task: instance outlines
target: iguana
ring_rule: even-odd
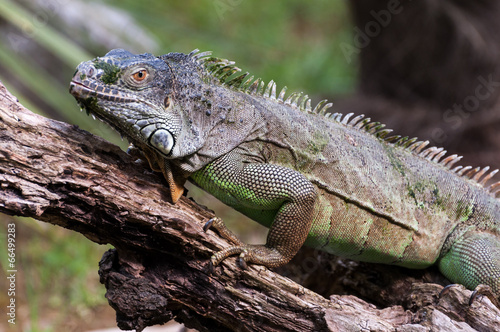
[[[223,202],[269,228],[266,245],[248,245],[241,242],[216,218],[207,223],[236,244],[214,254],[210,260],[215,267],[230,255],[239,255],[242,264],[251,263],[274,267],[285,264],[305,245],[354,260],[400,265],[409,268],[424,268],[436,263],[447,279],[473,289],[481,285],[488,285],[496,298],[500,293],[500,181],[487,186],[497,169],[453,166],[462,158],[456,155],[445,156],[444,148],[428,147],[429,142],[390,134],[391,130],[361,115],[331,113],[326,111],[333,105],[322,100],[314,109],[307,95],[295,92],[286,97],[286,86],[278,94],[273,80],[267,84],[240,70],[232,61],[212,57],[210,52],[171,53],[157,57],[149,53],[137,55],[116,48],[102,57],[79,64],[69,90],[86,112],[110,125],[129,140],[147,159],[152,169],[163,173],[169,184],[173,203],[181,197],[187,179]]]

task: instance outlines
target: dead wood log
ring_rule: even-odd
[[[208,270],[208,257],[228,244],[212,232],[203,233],[202,226],[214,214],[184,197],[175,205],[168,203],[168,191],[162,178],[135,162],[119,148],[75,126],[43,118],[25,109],[0,83],[0,213],[31,217],[79,232],[94,242],[111,244],[116,248],[105,253],[100,263],[99,275],[107,290],[106,298],[117,313],[117,323],[120,328],[141,330],[145,327],[174,319],[201,331],[359,331],[364,330],[389,331],[427,331],[438,328],[442,330],[489,330],[500,329],[499,311],[486,299],[477,300],[472,306],[466,305],[471,292],[457,286],[441,299],[437,296],[442,286],[431,283],[422,283],[421,273],[393,267],[353,263],[359,270],[337,268],[351,264],[323,254],[304,252],[283,271],[308,285],[351,285],[345,289],[360,288],[365,301],[351,295],[331,295],[324,297],[266,268],[253,266],[246,270],[239,269],[234,259],[228,259],[211,275]],[[304,268],[305,257],[310,257],[314,267]],[[338,278],[338,270],[351,271]],[[381,285],[383,278],[393,289]],[[328,266],[336,272],[324,274]]]

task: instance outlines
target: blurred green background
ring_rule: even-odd
[[[212,50],[214,55],[236,61],[239,67],[267,81],[274,79],[280,88],[285,85],[292,91],[305,91],[312,97],[313,103],[325,98],[334,99],[354,91],[355,63],[348,64],[338,44],[352,41],[352,29],[345,1],[320,0],[311,2],[292,0],[285,1],[201,0],[168,1],[152,0],[145,1],[125,0],[88,1],[80,0],[36,0],[18,1],[0,0],[0,79],[24,106],[39,114],[73,124],[118,144],[125,149],[127,144],[101,122],[93,120],[82,113],[68,92],[68,85],[76,66],[81,62],[103,54],[114,48],[123,48],[136,53],[148,52],[158,55],[170,52],[189,52],[197,47],[200,51]],[[4,325],[10,331],[81,331],[114,326],[114,313],[104,297],[105,290],[98,280],[97,265],[106,247],[94,244],[79,234],[32,220],[16,218],[0,215],[0,248],[6,248],[7,223],[15,222],[17,239],[17,325],[10,327],[5,316],[0,319],[0,331]],[[245,233],[248,241],[263,241],[255,222],[233,223],[242,217],[191,187],[190,192],[197,201],[214,209],[240,234]],[[0,287],[0,305],[3,309],[8,303],[6,277],[1,274]],[[2,249],[0,254],[3,275],[7,269],[7,251]],[[243,230],[245,226],[255,231]]]

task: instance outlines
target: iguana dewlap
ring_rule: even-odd
[[[500,294],[500,201],[496,196],[500,190],[500,182],[485,187],[497,170],[488,173],[489,168],[453,167],[460,158],[456,155],[446,156],[443,148],[427,147],[428,142],[399,136],[389,136],[390,130],[362,116],[324,114],[331,105],[321,101],[313,110],[307,96],[295,93],[285,98],[285,88],[278,94],[274,81],[266,85],[260,80],[239,72],[232,62],[194,51],[189,54],[171,53],[158,57],[149,54],[135,55],[123,50],[113,50],[104,56],[80,64],[71,84],[70,91],[82,107],[117,130],[143,152],[153,169],[163,172],[169,183],[174,203],[181,196],[185,181],[189,180],[240,212],[270,228],[266,245],[247,245],[240,242],[214,255],[211,261],[216,265],[231,255],[241,255],[244,261],[271,267],[287,263],[303,244],[351,259],[420,268],[436,263],[446,277],[471,289],[483,284],[490,286],[498,298]],[[217,218],[214,225],[228,237],[232,237]]]

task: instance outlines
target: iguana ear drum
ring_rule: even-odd
[[[151,145],[157,149],[161,152],[166,155],[169,155],[173,147],[175,142],[173,137],[171,133],[168,131],[164,129],[158,129],[151,135],[149,140]]]

